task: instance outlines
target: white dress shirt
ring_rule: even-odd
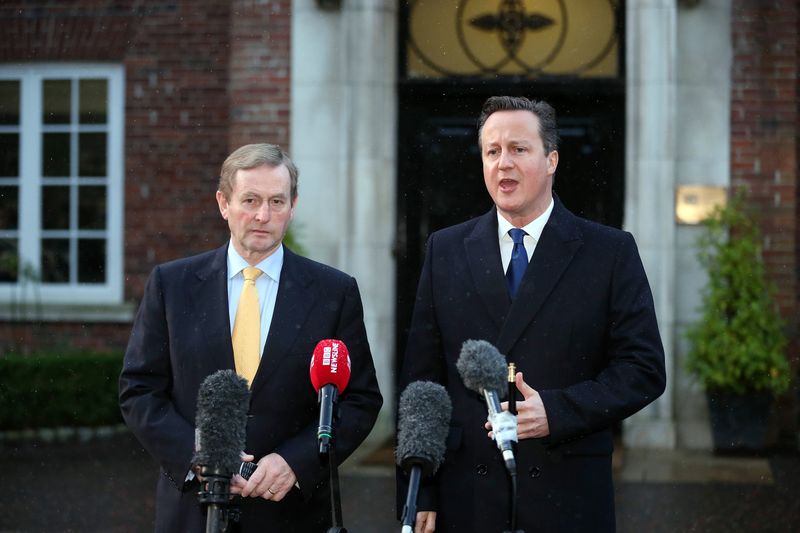
[[[521,228],[528,234],[524,236],[523,240],[529,263],[536,246],[541,237],[541,234],[552,212],[554,205],[552,197],[549,206],[542,214],[527,225]],[[508,231],[515,227],[501,215],[498,210],[497,214],[498,222],[498,234],[503,271],[506,273],[510,262],[514,244]]]

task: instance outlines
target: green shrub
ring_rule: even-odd
[[[116,424],[122,422],[118,402],[118,379],[122,366],[122,354],[74,353],[70,354],[38,354],[26,356],[11,354],[0,357],[0,429],[4,430],[64,426],[95,426]]]
[[[790,369],[785,353],[787,344],[782,321],[773,298],[774,288],[767,280],[760,247],[761,237],[754,221],[744,208],[744,193],[740,190],[726,207],[716,209],[712,216],[704,222],[705,232],[698,242],[698,259],[707,271],[709,279],[702,300],[702,319],[687,331],[691,346],[687,358],[687,367],[709,391],[741,394],[754,391],[767,391],[777,395],[786,391],[790,383]]]

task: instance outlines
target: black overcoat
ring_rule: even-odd
[[[499,533],[508,528],[509,479],[497,449],[483,428],[488,410],[482,397],[464,387],[455,364],[466,339],[482,339],[493,343],[524,375],[525,381],[541,394],[549,421],[550,437],[519,441],[517,452],[518,492],[518,526],[527,533],[566,531],[614,531],[615,525],[611,462],[613,425],[653,401],[665,388],[664,358],[651,292],[633,237],[628,233],[575,217],[557,199],[513,304],[508,294],[500,258],[496,211],[430,235],[419,284],[400,387],[416,380],[431,380],[445,384],[454,405],[444,464],[434,478],[423,485],[419,508],[438,511],[436,532]]]
[[[342,461],[368,436],[382,403],[363,319],[362,304],[355,279],[343,273],[285,250],[274,313],[260,366],[252,384],[245,450],[258,459],[274,451],[282,456],[296,474],[300,489],[294,488],[280,503],[250,498],[242,499],[242,532],[262,532],[318,533],[331,525],[327,476],[318,459],[317,430],[319,415],[317,396],[309,378],[309,365],[316,342],[330,337],[344,341],[352,360],[350,382],[339,402],[341,417],[335,433],[337,460]],[[227,291],[227,244],[214,251],[160,265],[150,274],[129,342],[120,379],[120,401],[125,422],[161,466],[156,499],[156,531],[177,532],[205,531],[205,516],[197,501],[198,482],[184,483],[194,451],[194,422],[198,389],[205,378],[219,369],[234,369]]]

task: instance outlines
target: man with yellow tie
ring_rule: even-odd
[[[317,396],[309,378],[309,365],[316,342],[330,337],[342,340],[348,348],[352,364],[348,388],[339,400],[340,420],[337,429],[337,460],[344,460],[369,434],[382,403],[364,324],[362,304],[355,279],[341,272],[293,253],[282,242],[297,202],[298,170],[278,145],[254,144],[238,148],[223,163],[216,197],[221,215],[227,221],[231,236],[229,243],[215,250],[157,266],[150,275],[131,335],[120,380],[120,404],[126,423],[161,466],[156,502],[155,531],[205,531],[205,515],[197,501],[198,484],[191,465],[195,445],[194,424],[197,392],[205,377],[221,369],[234,369],[250,383],[251,397],[244,457],[259,466],[248,482],[234,475],[231,491],[241,495],[241,518],[237,528],[243,533],[259,531],[303,533],[323,531],[331,518],[326,472],[320,465],[316,435],[318,418]]]

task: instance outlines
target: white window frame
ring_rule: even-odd
[[[102,78],[108,80],[107,153],[106,243],[107,247],[105,283],[58,283],[32,282],[21,277],[14,283],[0,282],[0,303],[17,304],[51,304],[90,305],[122,303],[124,292],[123,280],[124,260],[124,106],[125,84],[123,65],[90,63],[38,63],[34,64],[0,64],[0,80],[14,79],[20,81],[20,119],[19,218],[18,235],[20,264],[40,265],[42,231],[41,227],[42,183],[42,79],[69,79]],[[10,237],[9,233],[0,231],[0,237]]]

